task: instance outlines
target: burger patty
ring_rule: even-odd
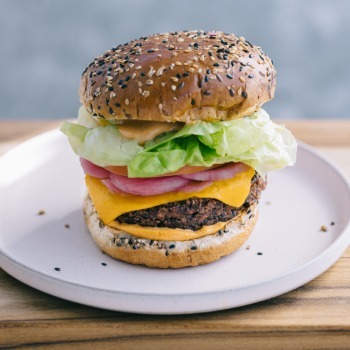
[[[135,224],[146,227],[161,227],[172,228],[189,229],[195,231],[200,229],[205,225],[212,225],[218,222],[226,222],[238,215],[241,211],[258,202],[262,191],[266,186],[266,182],[256,173],[252,179],[250,192],[246,200],[242,206],[238,208],[230,206],[216,199],[206,198],[190,198],[186,200],[168,203],[146,209],[128,212],[118,216],[115,220],[120,223]]]

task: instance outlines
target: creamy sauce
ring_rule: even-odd
[[[158,135],[172,131],[176,131],[181,129],[184,124],[178,122],[174,123],[160,122],[144,121],[135,120],[131,121],[127,121],[117,126],[121,134],[126,138],[132,139],[136,139],[140,145],[143,145],[146,141],[154,139]]]
[[[128,224],[122,224],[115,221],[109,224],[109,226],[120,230],[141,238],[160,240],[179,241],[186,241],[195,239],[209,235],[217,232],[222,229],[226,226],[228,222],[219,222],[213,225],[205,226],[198,230],[194,231],[187,229],[173,229],[169,228],[147,227],[143,227],[138,225]]]

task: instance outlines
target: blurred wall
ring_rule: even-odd
[[[81,72],[92,59],[111,47],[138,37],[154,33],[188,29],[220,30],[237,34],[258,45],[273,59],[278,72],[277,87],[275,99],[264,106],[274,118],[350,118],[350,0],[315,0],[275,1],[247,0],[241,1],[219,0],[131,0],[124,1],[112,0],[87,1],[79,0],[0,0],[0,80],[0,119],[50,119],[75,117],[79,104],[77,93]]]

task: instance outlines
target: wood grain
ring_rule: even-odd
[[[337,263],[325,273],[306,285],[276,298],[245,307],[213,313],[179,316],[162,316],[136,315],[102,310],[73,303],[50,296],[25,285],[0,270],[0,348],[37,349],[119,349],[178,349],[182,347],[195,349],[350,349],[350,246]],[[298,138],[317,147],[320,151],[340,166],[350,179],[350,121],[290,121],[285,122]],[[20,141],[59,125],[60,121],[52,122],[0,122],[0,153],[7,150]]]

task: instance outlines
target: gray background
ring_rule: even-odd
[[[275,1],[243,0],[239,1],[219,0],[143,0],[102,0],[98,1],[66,0],[61,1],[37,0],[0,0],[0,80],[0,119],[50,119],[75,117],[79,104],[77,93],[81,72],[92,59],[111,47],[138,37],[154,33],[188,29],[220,30],[237,34],[258,45],[273,59],[278,72],[276,97],[264,107],[275,118],[350,118],[350,0],[315,0]]]

